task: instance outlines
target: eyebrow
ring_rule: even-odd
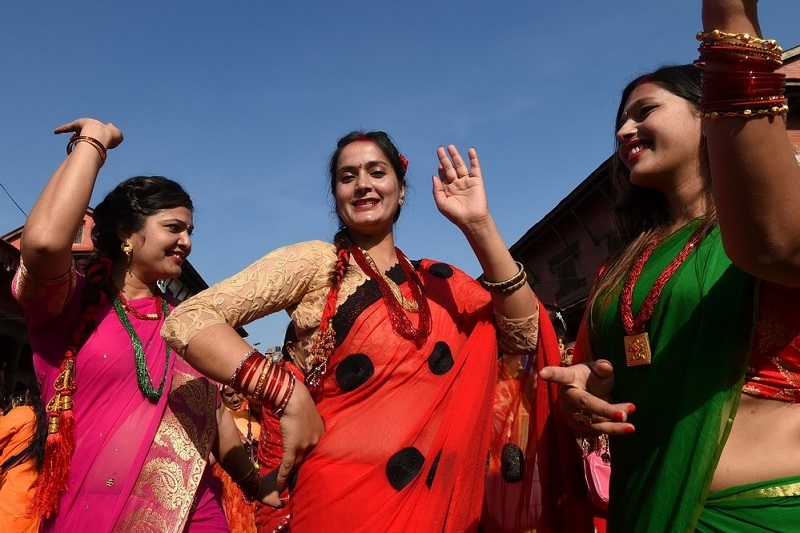
[[[165,224],[174,223],[178,222],[177,223],[185,225],[190,232],[194,230],[195,228],[194,224],[190,223],[178,218],[173,218],[171,219],[165,219],[161,222]]]
[[[655,97],[651,96],[645,96],[635,101],[621,114],[620,119],[620,124],[626,120],[628,116],[628,112],[633,109],[642,107],[642,106],[652,102],[654,103],[658,101]]]
[[[379,160],[372,160],[374,161],[369,161],[363,166],[366,168],[372,168],[378,166],[386,166],[390,168],[391,164],[385,161]],[[347,165],[340,168],[339,171],[340,172],[347,170],[350,170],[360,168],[356,165]]]

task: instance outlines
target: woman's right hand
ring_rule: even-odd
[[[123,140],[123,136],[120,130],[112,123],[103,123],[97,120],[90,118],[80,118],[58,127],[54,131],[55,134],[68,133],[73,133],[79,135],[92,137],[101,143],[107,150],[111,150],[120,144]]]
[[[597,361],[565,367],[550,366],[543,368],[539,374],[542,379],[559,385],[559,408],[562,417],[570,428],[578,434],[584,436],[593,436],[604,433],[613,435],[632,434],[635,430],[633,425],[627,422],[628,415],[635,413],[635,407],[631,402],[612,404],[607,401],[614,383],[613,366],[606,359]]]
[[[306,387],[298,380],[284,412],[280,419],[280,425],[284,451],[279,469],[277,480],[279,487],[285,486],[291,474],[318,442],[323,434],[324,426],[315,404]]]

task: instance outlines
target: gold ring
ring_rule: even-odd
[[[585,425],[590,426],[593,422],[592,418],[581,410],[572,414],[572,417],[575,422]]]

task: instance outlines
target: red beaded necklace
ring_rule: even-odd
[[[384,277],[374,266],[374,261],[368,260],[366,252],[354,244],[350,249],[350,253],[363,272],[376,282],[388,311],[393,330],[402,337],[412,341],[418,348],[422,346],[430,333],[431,329],[431,311],[426,297],[422,289],[422,283],[411,263],[399,248],[395,248],[403,273],[410,286],[414,300],[417,304],[419,316],[419,325],[415,329]]]
[[[651,319],[656,304],[664,287],[691,252],[702,237],[702,223],[694,232],[681,251],[665,268],[658,276],[645,298],[636,317],[633,316],[632,307],[633,290],[641,274],[645,264],[659,243],[659,239],[653,239],[644,249],[634,262],[622,289],[620,300],[620,310],[622,323],[626,334],[624,338],[627,366],[633,366],[646,365],[651,363],[651,353],[648,333],[644,331],[645,324]]]
[[[163,315],[162,306],[163,308],[163,298],[161,294],[158,294],[155,298],[155,303],[156,313],[141,313],[132,307],[122,291],[118,290],[117,292],[117,296],[125,311],[130,314],[141,320],[159,320]]]

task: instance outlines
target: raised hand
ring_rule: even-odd
[[[559,384],[559,406],[562,417],[572,430],[583,436],[591,436],[603,433],[616,435],[633,433],[635,429],[633,425],[627,422],[628,415],[635,412],[635,406],[630,403],[611,404],[607,400],[613,384],[613,367],[607,360],[598,361],[566,367],[544,367],[539,374],[543,380]]]
[[[88,136],[97,140],[108,150],[112,149],[119,145],[123,140],[123,136],[120,130],[112,123],[103,123],[97,120],[90,118],[80,118],[58,127],[54,131],[55,134],[72,133],[77,135]]]
[[[463,230],[474,224],[479,224],[489,219],[488,205],[481,171],[477,153],[473,148],[468,149],[469,167],[454,146],[449,144],[446,151],[442,146],[437,149],[437,153],[439,160],[438,177],[433,176],[433,195],[438,209],[445,217]]]

